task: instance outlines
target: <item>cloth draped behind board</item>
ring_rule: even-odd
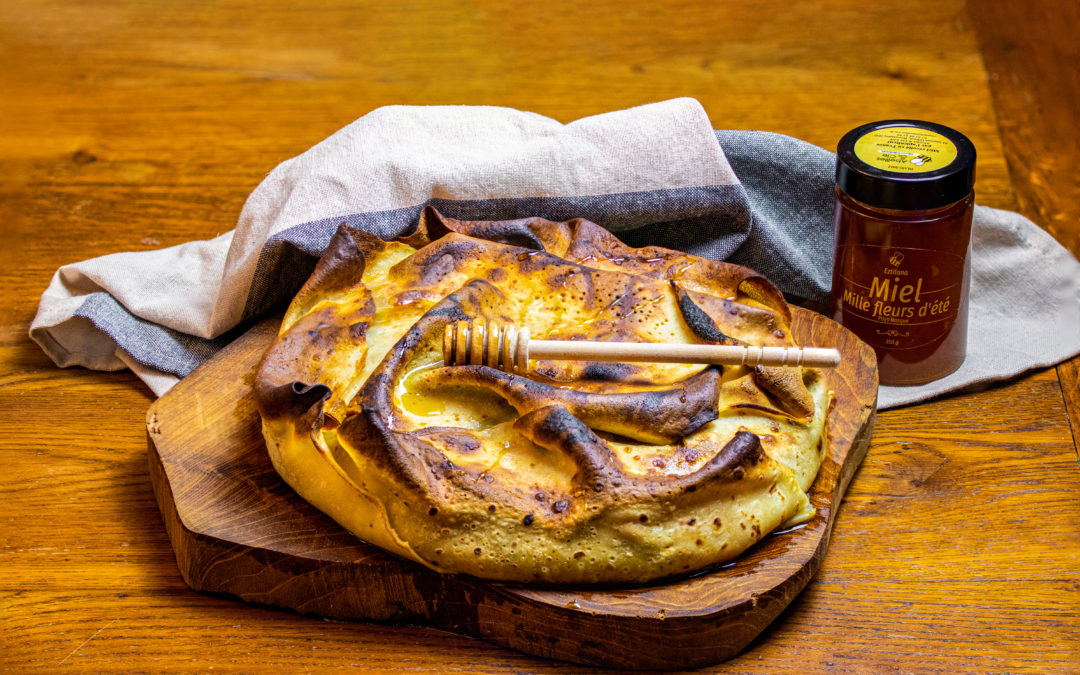
[[[212,240],[191,242],[156,251],[118,253],[62,266],[44,293],[29,334],[58,365],[113,370],[129,367],[159,396],[241,333],[252,321],[287,303],[306,279],[339,223],[345,222],[388,239],[410,232],[426,204],[458,219],[493,220],[538,216],[557,221],[580,217],[599,223],[633,246],[657,245],[745,265],[769,277],[789,298],[825,303],[829,295],[833,247],[834,154],[796,139],[768,132],[714,131],[703,108],[693,99],[677,99],[581,119],[565,125],[540,115],[511,109],[472,106],[386,107],[370,112],[304,153],[277,166],[249,196],[235,229]],[[1080,263],[1048,234],[1019,214],[976,206],[973,225],[968,352],[962,368],[944,378],[922,386],[879,388],[879,408],[899,406],[1051,365],[1080,353]]]

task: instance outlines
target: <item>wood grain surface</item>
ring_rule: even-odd
[[[769,537],[731,563],[703,574],[635,587],[539,588],[487,582],[462,575],[443,575],[360,542],[296,495],[275,473],[263,441],[252,388],[259,360],[277,334],[279,319],[268,319],[254,327],[152,405],[147,414],[150,475],[182,576],[192,588],[333,619],[363,619],[428,625],[483,638],[535,655],[598,666],[660,670],[707,666],[736,655],[777,617],[817,572],[825,555],[840,500],[869,447],[877,393],[877,365],[873,350],[842,327],[817,313],[795,307],[792,331],[797,343],[836,347],[845,356],[838,367],[823,372],[836,399],[829,413],[828,452],[809,495],[817,514],[802,527]]]
[[[796,0],[730,4],[699,0],[668,4],[635,0],[543,3],[475,2],[330,3],[304,7],[273,0],[208,4],[23,0],[0,4],[0,426],[0,496],[6,509],[0,519],[0,667],[14,671],[329,670],[516,672],[579,672],[583,669],[429,628],[323,621],[192,592],[181,579],[151,488],[146,459],[144,415],[153,397],[131,374],[58,370],[26,336],[38,299],[57,266],[93,256],[210,238],[233,227],[246,196],[270,169],[375,107],[386,104],[478,103],[517,106],[563,120],[685,94],[701,101],[717,128],[760,129],[790,134],[828,148],[860,122],[903,115],[937,120],[966,132],[979,149],[978,202],[1026,213],[1078,253],[1076,113],[1076,11],[1069,2]],[[1076,361],[981,390],[879,414],[871,447],[839,510],[829,552],[817,576],[765,633],[738,656],[710,670],[740,672],[1075,672],[1080,669],[1080,479],[1073,425],[1080,419]]]

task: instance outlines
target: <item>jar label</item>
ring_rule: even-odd
[[[866,245],[842,245],[838,250],[838,261],[842,261],[837,271],[841,282],[839,304],[843,313],[843,324],[857,334],[872,347],[886,350],[902,358],[899,350],[919,350],[946,337],[955,323],[961,304],[965,263],[961,256],[937,250]],[[859,278],[852,278],[854,260],[862,261],[858,264]]]
[[[854,153],[861,161],[875,168],[898,173],[919,173],[932,171],[946,167],[956,159],[958,153],[956,145],[946,137],[933,131],[916,127],[900,126],[874,130],[860,137],[854,144]]]

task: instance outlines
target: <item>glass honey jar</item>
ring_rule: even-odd
[[[836,174],[835,251],[831,295],[831,316],[871,346],[877,355],[880,383],[888,385],[917,385],[943,377],[961,366],[966,353],[970,242],[976,151],[969,138],[941,124],[912,120],[888,120],[863,125],[846,134],[838,144]]]

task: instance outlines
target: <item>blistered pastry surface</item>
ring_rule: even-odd
[[[442,328],[466,317],[528,327],[535,339],[554,339],[791,345],[789,309],[772,285],[745,268],[656,248],[632,249],[587,220],[555,223],[539,219],[477,223],[449,220],[428,209],[415,235],[392,243],[343,226],[287,313],[280,335],[261,363],[256,386],[264,433],[274,466],[296,491],[360,538],[438,570],[506,580],[580,583],[646,581],[730,560],[779,525],[805,512],[807,491],[824,455],[824,423],[830,395],[818,373],[799,369],[707,368],[699,365],[536,362],[525,377],[480,366],[442,367]]]

